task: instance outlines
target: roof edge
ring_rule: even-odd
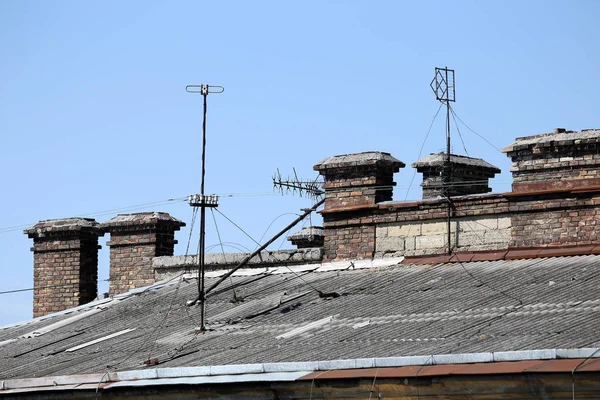
[[[91,384],[100,389],[106,389],[118,386],[149,386],[158,380],[162,380],[162,384],[168,384],[167,379],[249,375],[247,380],[236,378],[235,382],[256,381],[253,377],[257,374],[266,374],[299,373],[291,380],[298,380],[314,371],[325,371],[354,369],[462,364],[571,359],[580,359],[584,361],[594,358],[600,358],[600,348],[582,348],[578,349],[549,349],[477,353],[431,355],[318,361],[206,366],[145,369],[97,374],[76,375],[15,379],[1,381],[0,394],[49,390],[89,390]]]

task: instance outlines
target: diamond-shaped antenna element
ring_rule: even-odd
[[[448,69],[447,67],[441,68],[435,67],[435,74],[430,84],[432,90],[436,96],[436,99],[442,102],[455,102],[455,85],[454,70]]]

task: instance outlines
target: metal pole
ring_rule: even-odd
[[[206,210],[204,199],[205,174],[205,161],[206,139],[207,98],[208,90],[207,87],[206,90],[203,94],[204,105],[203,106],[203,123],[202,128],[203,132],[202,151],[202,163],[201,184],[201,188],[200,192],[202,201],[201,208],[200,223],[199,254],[199,271],[198,288],[199,298],[201,302],[201,330],[205,331],[205,251],[205,208]]]
[[[448,251],[448,255],[452,255],[451,238],[451,214],[450,191],[450,187],[452,178],[451,169],[451,160],[450,153],[451,149],[450,132],[450,106],[449,89],[448,70],[446,66],[445,75],[446,83],[447,87],[446,100],[447,111],[446,120],[446,134],[447,138],[446,155],[446,172],[445,193],[447,201],[447,235]]]

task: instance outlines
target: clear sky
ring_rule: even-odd
[[[101,223],[120,212],[164,211],[190,224],[192,209],[183,201],[172,201],[200,190],[201,96],[185,93],[185,85],[205,83],[225,86],[224,94],[209,96],[206,192],[222,194],[219,210],[258,241],[264,241],[294,218],[299,209],[312,205],[309,199],[273,194],[271,177],[278,167],[285,175],[295,168],[302,177],[315,178],[312,166],[328,156],[371,150],[386,151],[409,165],[416,160],[438,105],[428,86],[436,66],[456,69],[456,115],[499,149],[510,144],[515,137],[550,132],[557,127],[572,129],[600,128],[600,27],[600,1],[261,1],[51,1],[1,0],[0,5],[0,161],[3,187],[0,202],[0,291],[33,287],[33,260],[30,241],[21,230],[43,219],[93,215]],[[469,156],[484,158],[504,171],[493,182],[494,192],[510,191],[510,162],[506,156],[459,124]],[[0,325],[32,318],[32,292],[0,295]],[[217,223],[227,251],[256,248],[256,244],[218,214]],[[413,170],[409,166],[396,175],[395,200],[420,199],[420,174],[409,191]],[[440,113],[424,146],[423,155],[444,149],[444,118]],[[108,279],[108,248],[101,237],[99,279]],[[189,232],[187,228],[179,233],[176,254],[184,254]],[[218,244],[212,218],[207,221],[207,245]],[[466,154],[453,127],[453,152]],[[277,242],[272,249],[289,247],[288,242]],[[100,292],[107,291],[107,282],[101,282]],[[317,215],[311,223],[322,223]],[[131,207],[156,202],[153,206]]]

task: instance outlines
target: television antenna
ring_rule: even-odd
[[[274,190],[279,191],[282,195],[287,193],[298,194],[300,197],[305,196],[317,200],[321,199],[325,193],[323,189],[323,183],[318,176],[312,181],[298,178],[295,168],[293,168],[293,177],[289,177],[283,178],[278,168],[272,178]]]
[[[218,206],[218,196],[214,195],[205,195],[205,175],[206,167],[205,163],[206,143],[207,98],[208,94],[218,94],[224,92],[224,87],[205,84],[199,85],[190,85],[186,86],[187,93],[199,94],[203,96],[203,112],[202,135],[202,165],[200,194],[191,195],[188,199],[190,206],[200,209],[200,223],[198,269],[198,298],[201,303],[201,311],[200,330],[205,332],[205,300],[206,296],[205,291],[205,214],[206,208],[214,208]]]
[[[450,201],[450,189],[452,177],[451,170],[451,160],[450,156],[451,152],[450,113],[451,111],[450,102],[456,102],[455,93],[455,71],[446,67],[443,68],[435,67],[434,77],[431,82],[430,86],[436,96],[437,100],[446,105],[446,157],[443,168],[442,176],[442,180],[444,195],[447,201],[447,238],[448,254],[452,255],[451,238],[451,219],[452,205]]]

